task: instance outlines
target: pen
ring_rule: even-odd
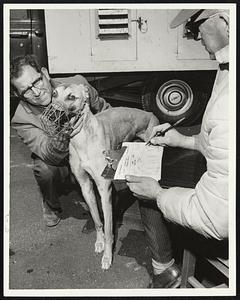
[[[180,119],[173,124],[169,126],[169,127],[162,131],[158,131],[154,136],[155,137],[160,136],[164,136],[166,132],[175,127],[179,124],[184,120],[185,120],[185,117],[184,117]],[[151,142],[149,141],[145,144],[147,145],[151,145]]]

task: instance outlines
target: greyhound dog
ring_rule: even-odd
[[[102,269],[108,269],[112,263],[113,226],[112,221],[112,191],[111,180],[104,179],[101,175],[107,164],[104,154],[104,150],[115,150],[121,142],[131,141],[135,138],[139,138],[146,141],[150,135],[154,126],[159,124],[158,119],[151,113],[139,109],[123,107],[110,108],[95,115],[91,113],[89,105],[89,98],[86,86],[73,84],[67,86],[61,85],[56,88],[53,93],[52,104],[56,103],[60,104],[71,113],[76,113],[80,111],[83,119],[83,126],[79,133],[70,139],[69,150],[69,160],[71,169],[81,188],[83,196],[89,207],[90,212],[95,223],[96,233],[95,252],[100,253],[104,251],[101,264]],[[101,221],[93,188],[92,178],[94,180],[98,189],[101,199],[104,221],[104,228]]]

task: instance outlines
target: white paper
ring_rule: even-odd
[[[144,176],[151,177],[157,180],[161,180],[162,157],[163,151],[163,147],[159,146],[146,146],[145,142],[126,142],[121,146],[128,146],[118,164],[117,169],[115,173],[114,180],[125,180],[125,176],[127,175]]]

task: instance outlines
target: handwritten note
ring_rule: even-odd
[[[140,142],[141,143],[135,142],[126,142],[121,146],[126,146],[127,148],[124,153],[118,164],[117,169],[115,173],[114,180],[124,180],[126,175],[144,176],[151,177],[157,180],[161,179],[162,158],[163,152],[163,147],[159,146],[146,146],[146,143]]]

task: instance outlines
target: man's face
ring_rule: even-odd
[[[199,30],[201,37],[201,41],[207,51],[211,54],[213,54],[227,45],[228,45],[229,41],[228,32],[228,27],[225,21],[218,16],[220,15],[217,15],[212,18],[207,19],[206,21],[199,26]]]
[[[23,96],[28,103],[41,106],[46,106],[50,104],[51,100],[52,89],[47,71],[39,73],[32,67],[28,65],[22,67],[22,74],[17,78],[12,79],[12,83],[17,89],[19,94]]]

